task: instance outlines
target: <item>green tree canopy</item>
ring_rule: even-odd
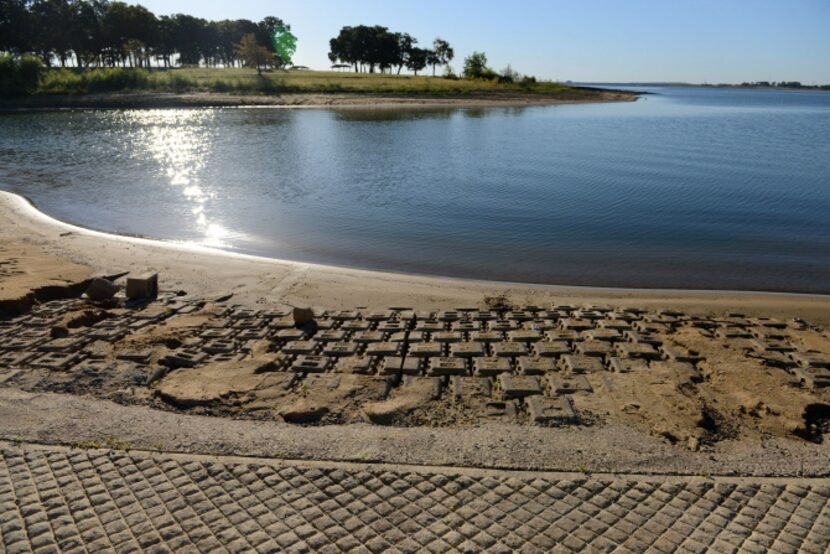
[[[478,79],[483,77],[487,72],[487,56],[482,52],[474,52],[464,60],[463,73],[466,78],[471,79]]]
[[[275,28],[272,33],[272,43],[273,49],[279,59],[280,65],[284,66],[292,64],[292,59],[297,47],[297,37],[291,33],[288,28],[281,26]]]

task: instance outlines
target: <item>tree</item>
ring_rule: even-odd
[[[482,52],[478,52],[476,51],[464,60],[463,75],[469,79],[477,79],[482,78],[487,70],[487,56]]]
[[[418,72],[426,68],[429,51],[421,48],[412,48],[408,55],[407,64],[407,68],[413,71],[417,77]]]
[[[32,33],[33,27],[31,14],[27,10],[28,0],[0,0],[0,52],[9,52],[15,55],[19,55],[32,50]]]
[[[280,66],[290,65],[294,54],[296,50],[297,37],[291,33],[289,29],[285,27],[276,27],[272,33],[272,45]]]
[[[236,45],[236,52],[239,58],[243,60],[246,66],[257,68],[257,73],[261,75],[261,67],[265,65],[270,61],[273,61],[273,53],[263,46],[258,43],[255,34],[250,33],[243,36],[239,44]]]
[[[454,51],[448,42],[438,37],[433,42],[433,54],[431,57],[429,62],[433,68],[433,76],[435,76],[435,69],[436,65],[448,65],[450,61],[452,61],[454,57]]]
[[[407,33],[395,33],[397,40],[396,64],[398,68],[396,73],[400,74],[402,68],[408,63],[408,59],[417,41],[418,40]]]

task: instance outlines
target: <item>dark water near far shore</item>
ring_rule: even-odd
[[[295,260],[418,273],[551,284],[830,292],[830,97],[829,93],[666,87],[637,102],[521,108],[413,109],[204,109],[71,111],[0,114],[0,188],[29,196],[44,212],[61,219],[101,230],[188,241],[242,252]]]

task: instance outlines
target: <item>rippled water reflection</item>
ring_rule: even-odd
[[[231,109],[44,112],[0,115],[0,187],[27,195],[53,216],[99,229],[182,240],[244,252],[308,261],[469,277],[565,284],[763,289],[830,292],[830,94],[669,88],[636,103],[497,109],[352,109],[330,110]]]

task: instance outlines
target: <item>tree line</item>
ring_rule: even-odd
[[[392,32],[387,27],[359,25],[343,27],[337,36],[330,40],[330,52],[328,56],[332,63],[339,62],[344,65],[353,67],[355,72],[366,71],[372,74],[376,71],[400,73],[404,66],[416,74],[431,65],[434,76],[437,65],[447,65],[454,57],[454,51],[448,42],[440,38],[434,40],[431,49],[417,47],[418,41],[408,33]]]
[[[142,6],[107,0],[0,0],[0,52],[8,52],[14,56],[37,55],[46,66],[109,67],[151,67],[153,62],[166,68],[174,65],[241,66],[246,62],[246,50],[239,49],[244,37],[251,34],[257,45],[270,53],[267,62],[279,66],[285,63],[276,52],[277,45],[272,40],[275,30],[291,28],[281,18],[269,16],[258,22],[245,19],[211,21],[184,14],[157,16]]]

